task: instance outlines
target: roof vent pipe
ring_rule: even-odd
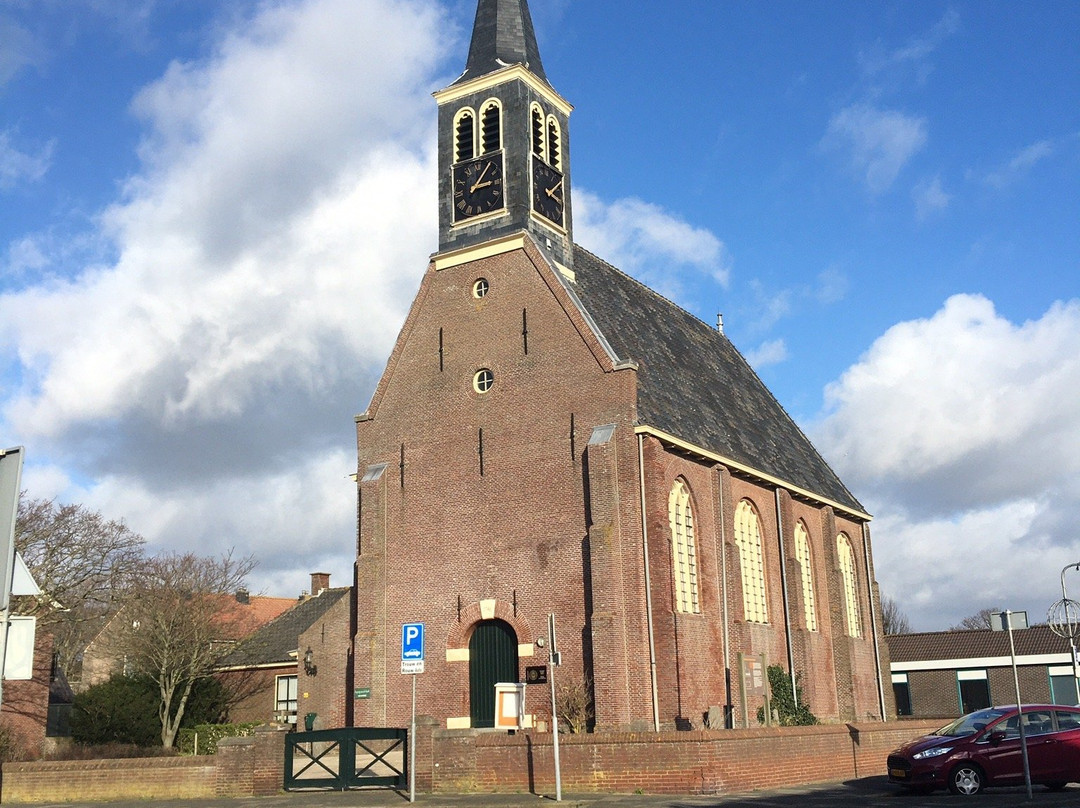
[[[718,312],[717,317],[717,332],[723,333],[724,331],[723,314]]]

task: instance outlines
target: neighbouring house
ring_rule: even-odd
[[[1017,703],[1008,632],[978,629],[892,635],[886,637],[891,661],[891,681],[898,714],[920,718],[950,718],[989,706]],[[1069,643],[1045,624],[1013,631],[1021,700],[1026,703],[1078,704],[1077,685]]]
[[[778,665],[801,682],[812,711],[825,721],[884,720],[894,714],[867,513],[725,334],[573,242],[570,105],[548,82],[525,0],[479,0],[465,72],[437,94],[439,242],[368,409],[357,417],[358,538],[352,615],[333,632],[335,668],[321,661],[317,680],[337,683],[337,690],[311,690],[312,711],[332,715],[345,693],[344,724],[404,726],[410,712],[411,685],[424,712],[449,729],[493,727],[496,683],[524,682],[528,668],[544,667],[556,640],[547,627],[553,617],[562,664],[558,678],[586,689],[595,730],[756,726],[765,666]],[[526,698],[525,725],[551,724],[542,687]],[[426,648],[403,648],[402,626],[423,623]],[[672,170],[692,171],[693,158],[667,154]]]
[[[108,680],[113,676],[130,672],[126,659],[118,647],[124,634],[133,630],[132,622],[127,608],[121,608],[88,644],[83,653],[80,681],[71,683],[76,693]],[[296,599],[252,595],[245,589],[240,589],[233,595],[216,596],[222,601],[223,610],[227,613],[230,630],[237,636],[224,638],[224,642],[237,643],[296,604]]]
[[[221,662],[218,677],[239,698],[230,708],[230,720],[234,722],[276,722],[302,726],[313,687],[331,691],[318,701],[327,706],[319,708],[328,713],[318,722],[322,726],[341,726],[341,707],[335,716],[330,705],[345,703],[342,681],[329,682],[326,675],[319,676],[319,665],[334,669],[335,644],[327,641],[327,627],[333,633],[343,620],[347,625],[350,588],[329,588],[329,573],[313,573],[311,577],[311,594],[303,596],[288,609],[255,631]]]

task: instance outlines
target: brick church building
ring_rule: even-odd
[[[548,662],[548,615],[554,615],[562,664],[555,679],[590,687],[596,730],[703,727],[711,711],[711,726],[757,724],[754,664],[777,665],[800,675],[804,698],[824,722],[889,717],[894,709],[882,675],[888,670],[866,513],[724,334],[574,243],[569,103],[552,87],[543,68],[526,0],[479,0],[466,70],[437,94],[439,243],[367,411],[357,417],[358,540],[344,721],[355,726],[404,726],[410,714],[412,677],[401,674],[402,624],[422,621],[425,627],[425,671],[417,677],[417,710],[448,728],[493,726],[495,682],[523,682],[526,668]],[[551,722],[547,687],[527,687],[526,720]]]

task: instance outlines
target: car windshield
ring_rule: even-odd
[[[1006,713],[1007,711],[992,708],[975,712],[961,717],[933,733],[934,735],[954,737],[961,737],[975,734]]]

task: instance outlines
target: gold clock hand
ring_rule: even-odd
[[[493,164],[489,162],[485,166],[481,174],[477,179],[476,183],[472,186],[470,192],[475,192],[478,188],[482,187],[481,182],[486,174]]]

